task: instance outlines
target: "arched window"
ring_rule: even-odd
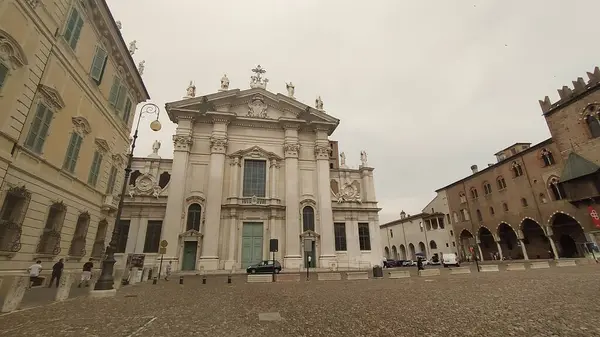
[[[431,240],[429,244],[431,249],[437,249],[437,245],[435,241],[433,240]]]
[[[484,182],[483,186],[484,190],[484,194],[487,195],[488,195],[492,193],[491,183],[490,185],[488,181]]]
[[[494,216],[495,212],[494,208],[490,206],[489,209],[490,214],[493,216]]]
[[[554,157],[553,159],[553,154],[548,150],[544,148],[541,152],[541,158],[544,164],[544,166],[550,166],[555,164]]]
[[[507,203],[503,203],[502,205],[503,207],[503,209],[506,213],[509,209]]]
[[[478,208],[476,211],[476,216],[477,214],[478,221],[483,221],[482,216],[482,214],[480,210]]]
[[[457,212],[453,212],[453,217],[454,223],[458,223],[459,220]]]
[[[310,206],[305,206],[302,211],[302,215],[303,231],[305,231],[309,230],[314,231],[315,229],[315,220],[314,209]]]
[[[519,165],[516,161],[512,163],[511,169],[515,178],[523,175],[523,170],[520,164]]]
[[[73,236],[69,250],[69,256],[74,256],[81,257],[86,255],[85,244],[86,246],[86,238],[90,220],[90,216],[88,212],[84,212],[79,215],[76,225],[75,232]]]
[[[528,205],[527,199],[525,198],[521,198],[521,203],[523,207],[527,207]]]
[[[141,174],[142,173],[138,170],[136,170],[131,173],[129,181],[129,185],[135,185],[137,179]]]
[[[459,194],[460,202],[462,203],[466,203],[466,197],[465,193],[461,191]]]
[[[191,204],[188,208],[187,219],[187,223],[186,230],[195,230],[199,232],[200,231],[201,219],[202,208],[199,204],[193,203],[195,204]]]
[[[503,177],[501,176],[497,178],[497,185],[499,190],[506,188],[506,183]]]
[[[595,138],[600,137],[600,105],[596,104],[590,104],[585,108],[584,113],[586,114],[585,119],[586,124],[590,133],[591,138]]]
[[[473,199],[477,199],[478,197],[478,192],[476,188],[471,188],[470,191],[471,196]]]
[[[549,182],[549,186],[551,190],[553,197],[554,200],[561,200],[565,198],[566,194],[561,184],[560,183],[558,178],[554,177],[552,177]]]
[[[163,190],[169,182],[171,177],[171,175],[166,171],[159,175],[159,182],[158,184]]]
[[[544,193],[540,193],[539,195],[539,199],[542,204],[548,203],[547,202],[547,200]]]

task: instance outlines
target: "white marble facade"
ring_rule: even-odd
[[[311,268],[367,268],[381,263],[379,220],[373,178],[373,168],[369,167],[365,157],[362,165],[355,169],[330,163],[337,155],[337,147],[334,152],[329,137],[338,126],[339,120],[318,109],[306,105],[285,94],[275,94],[266,90],[266,81],[258,76],[247,90],[222,88],[216,93],[199,97],[189,97],[166,105],[167,114],[176,125],[173,159],[161,159],[155,155],[135,159],[133,171],[140,171],[126,199],[123,218],[131,221],[125,253],[146,253],[146,264],[153,264],[157,255],[154,248],[145,241],[158,239],[145,234],[149,222],[162,220],[161,240],[167,240],[168,245],[164,259],[173,261],[174,269],[191,270],[243,269],[246,265],[270,258],[269,239],[278,239],[279,247],[275,256],[287,270],[305,268],[308,254],[312,256]],[[304,244],[311,244],[313,252],[305,253]],[[164,187],[157,186],[162,173]]]

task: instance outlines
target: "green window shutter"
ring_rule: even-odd
[[[37,153],[41,153],[42,151],[53,116],[53,112],[49,110],[46,106],[39,102],[36,113],[27,137],[25,142],[25,146],[31,150]]]
[[[83,20],[79,14],[78,15],[78,19],[75,26],[72,37],[70,41],[70,45],[72,49],[75,49],[79,39],[83,24]]]
[[[73,157],[73,151],[75,144],[75,137],[78,137],[77,133],[73,132],[70,138],[69,143],[67,150],[67,151],[63,165],[63,169],[67,169],[68,170],[70,166],[72,155]]]
[[[116,103],[116,109],[118,112],[122,112],[124,108],[125,98],[126,100],[127,94],[127,90],[125,86],[123,85],[120,86],[118,93],[118,97]]]
[[[0,64],[0,89],[2,88],[7,77],[9,69],[5,64],[1,63]]]
[[[114,185],[116,181],[117,170],[116,167],[112,166],[110,171],[109,178],[107,184],[106,194],[109,195],[113,193],[114,189]]]
[[[78,20],[79,14],[75,8],[72,8],[67,24],[65,30],[63,37],[68,42],[70,42]]]
[[[77,133],[73,132],[71,136],[64,163],[62,168],[74,173],[76,165],[81,145],[82,141],[82,137]]]
[[[123,121],[127,124],[131,113],[132,107],[132,103],[130,99],[128,97],[125,104],[125,105],[123,117]]]
[[[102,159],[103,159],[101,154],[97,151],[96,152],[95,150],[92,164],[88,178],[88,184],[95,186],[97,183],[101,166]]]
[[[109,103],[114,107],[116,104],[118,96],[120,85],[120,80],[119,78],[115,76],[113,80],[113,82],[109,95]]]
[[[90,75],[94,81],[95,80],[97,84],[100,84],[102,79],[105,67],[107,60],[107,52],[101,48],[97,47],[95,55],[92,64],[90,72]]]

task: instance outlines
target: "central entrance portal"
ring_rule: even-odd
[[[242,268],[261,262],[263,259],[263,224],[261,223],[245,222],[247,223],[243,223],[242,242],[242,255],[241,260],[242,264]]]
[[[197,249],[198,243],[195,241],[185,241],[184,244],[183,260],[182,265],[182,270],[194,270],[196,269],[196,265]]]

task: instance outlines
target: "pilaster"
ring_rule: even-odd
[[[298,139],[298,131],[297,127],[287,126],[285,130],[284,155],[285,159],[285,196],[286,216],[285,235],[286,239],[284,263],[285,268],[293,269],[300,268],[302,263],[302,258],[300,250],[300,232],[299,209],[299,189],[298,182],[299,178],[298,157],[300,146]]]
[[[213,126],[213,131],[210,138],[210,147],[211,153],[210,157],[208,189],[206,207],[206,217],[204,229],[204,237],[209,239],[203,241],[202,252],[200,259],[200,267],[206,270],[217,270],[219,265],[218,246],[218,241],[211,238],[218,238],[221,220],[221,207],[223,195],[223,189],[225,157],[228,143],[227,132],[227,121],[215,120]]]
[[[232,209],[228,221],[228,232],[229,236],[228,241],[228,249],[227,260],[225,263],[225,270],[231,270],[235,269],[236,263],[235,253],[235,249],[237,245],[237,220],[238,215],[236,213],[235,209]]]
[[[240,176],[241,158],[239,157],[231,157],[230,160],[231,171],[231,175],[230,180],[231,178],[230,189],[229,194],[231,198],[237,198],[239,195],[239,184]]]
[[[276,159],[271,159],[270,162],[270,187],[271,189],[270,198],[274,199],[278,199],[277,191],[278,185],[278,173],[280,166],[280,162]]]
[[[329,268],[331,264],[336,262],[334,237],[333,218],[331,200],[329,162],[329,144],[326,131],[316,130],[317,138],[314,151],[317,163],[317,172],[318,206],[320,218],[320,237],[321,248],[319,260],[322,268]]]
[[[135,245],[134,253],[143,253],[145,243],[145,239],[147,230],[148,222],[148,218],[145,216],[141,216],[143,217],[138,218],[138,224],[137,233],[136,235],[137,239]]]
[[[173,162],[171,172],[171,180],[169,186],[167,203],[161,236],[161,240],[165,240],[169,243],[166,249],[165,260],[173,260],[177,261],[179,257],[178,247],[180,246],[179,241],[179,235],[182,231],[182,220],[184,216],[184,212],[183,208],[187,169],[189,157],[189,153],[193,144],[192,131],[194,121],[190,118],[179,118],[176,133],[173,137],[174,147]],[[179,262],[174,262],[173,266],[179,266]]]
[[[140,222],[140,218],[136,216],[130,219],[129,227],[129,231],[126,245],[125,254],[134,253],[136,252],[136,248],[138,239],[137,235],[139,230]]]

